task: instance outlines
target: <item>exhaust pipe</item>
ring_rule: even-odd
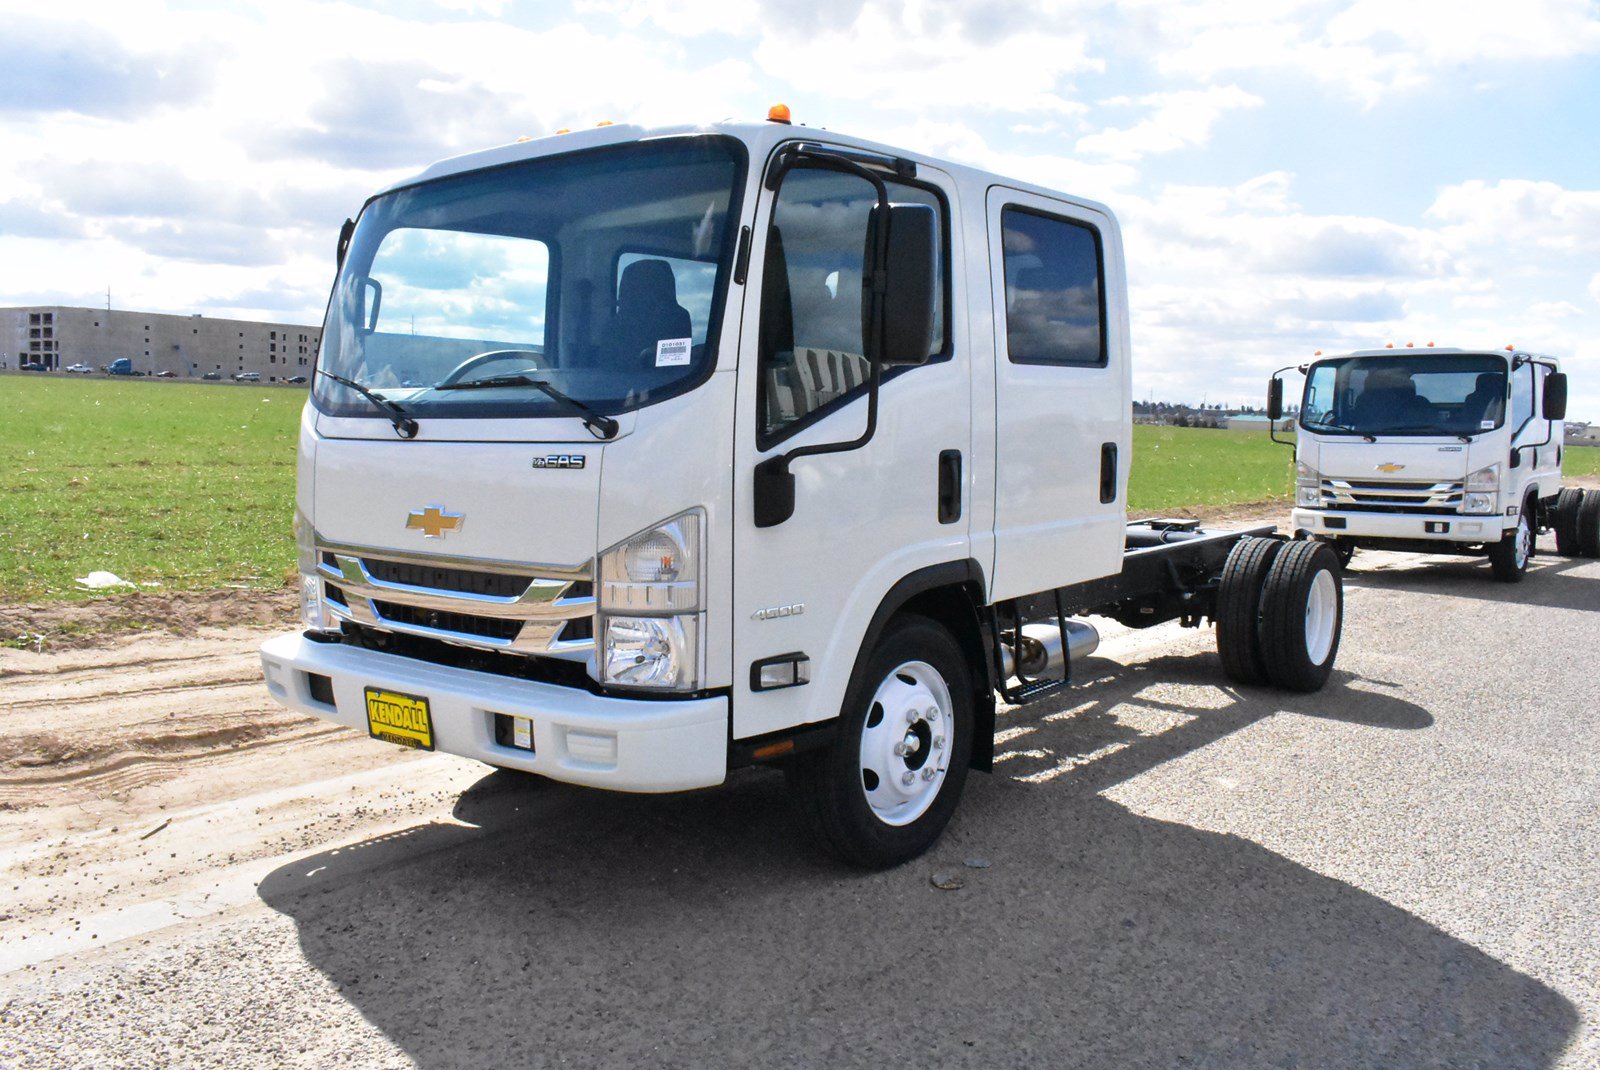
[[[1090,624],[1075,620],[1066,620],[1066,643],[1060,630],[1053,623],[1036,623],[1024,625],[1021,630],[1021,664],[1013,664],[1017,660],[1011,643],[1001,643],[1002,667],[1007,677],[1038,679],[1060,675],[1065,667],[1063,652],[1074,661],[1090,656],[1098,649],[1099,637],[1097,630]]]

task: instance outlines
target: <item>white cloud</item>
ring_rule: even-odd
[[[943,114],[952,108],[992,112],[1082,114],[1085,105],[1061,95],[1061,81],[1074,74],[1103,70],[1104,61],[1090,55],[1088,36],[1080,31],[1054,32],[1023,24],[1013,32],[979,38],[959,19],[932,18],[922,5],[908,3],[892,11],[886,4],[868,3],[848,25],[802,33],[766,32],[754,53],[761,70],[802,92],[866,102],[878,107],[901,109],[920,115]]]
[[[1149,114],[1131,127],[1124,129],[1111,128],[1082,138],[1076,143],[1078,151],[1125,161],[1135,161],[1146,155],[1205,145],[1215,123],[1228,111],[1259,107],[1263,102],[1261,98],[1232,85],[1145,95],[1134,99],[1131,103],[1151,109]]]
[[[1427,210],[1427,216],[1441,221],[1462,246],[1516,250],[1534,247],[1569,252],[1600,252],[1600,190],[1569,191],[1554,183],[1523,180],[1504,180],[1491,184],[1477,179],[1444,189]]]

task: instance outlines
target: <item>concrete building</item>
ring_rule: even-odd
[[[226,380],[242,372],[257,372],[263,382],[276,382],[298,375],[309,376],[320,339],[320,326],[275,323],[62,306],[0,307],[0,360],[11,369],[32,361],[57,371],[81,362],[97,370],[120,358],[129,358],[136,370],[150,375],[168,370],[178,377],[199,378],[211,372]]]

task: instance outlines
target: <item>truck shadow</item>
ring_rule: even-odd
[[[1600,570],[1587,569],[1593,562],[1558,556],[1544,547],[1530,564],[1528,574],[1520,584],[1505,584],[1494,581],[1485,559],[1447,557],[1427,560],[1405,567],[1366,568],[1359,553],[1344,578],[1347,587],[1426,592],[1451,597],[1591,612],[1600,611]]]
[[[932,857],[880,874],[844,871],[804,848],[777,775],[749,769],[715,790],[662,797],[613,795],[503,774],[487,775],[458,799],[455,824],[435,823],[298,860],[275,871],[259,888],[263,901],[294,921],[303,955],[357,1009],[424,1070],[472,1065],[1047,1065],[1061,1067],[1445,1066],[1550,1067],[1578,1026],[1575,1008],[1559,994],[1432,925],[1348,883],[1326,877],[1247,840],[1138,815],[1098,794],[1105,787],[1285,708],[1278,694],[1220,691],[1204,657],[1161,660],[1131,680],[1101,681],[1005,718],[1009,736],[996,778],[973,778],[966,803]],[[1421,709],[1349,676],[1290,710],[1412,730],[1432,723]],[[1129,704],[1172,724],[1125,735]],[[929,876],[954,872],[965,886],[941,892]]]

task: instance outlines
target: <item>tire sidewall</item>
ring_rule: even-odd
[[[897,864],[921,854],[938,838],[958,805],[970,763],[975,719],[971,673],[960,647],[946,629],[925,617],[907,616],[892,624],[871,654],[858,667],[847,690],[836,741],[824,755],[829,824],[834,826],[834,847],[851,863],[872,867]],[[862,785],[860,754],[863,733],[876,690],[892,670],[912,660],[927,663],[942,677],[951,697],[953,728],[949,764],[938,795],[922,815],[902,827],[886,824],[872,810]]]
[[[1339,650],[1344,619],[1344,602],[1341,575],[1342,570],[1334,550],[1320,543],[1292,544],[1281,553],[1268,575],[1261,626],[1261,638],[1269,678],[1280,687],[1305,692],[1319,690],[1329,678]],[[1306,644],[1305,613],[1313,585],[1323,571],[1332,578],[1334,594],[1333,632],[1328,651],[1320,661],[1313,661]],[[1301,544],[1312,548],[1306,550],[1298,549]]]

